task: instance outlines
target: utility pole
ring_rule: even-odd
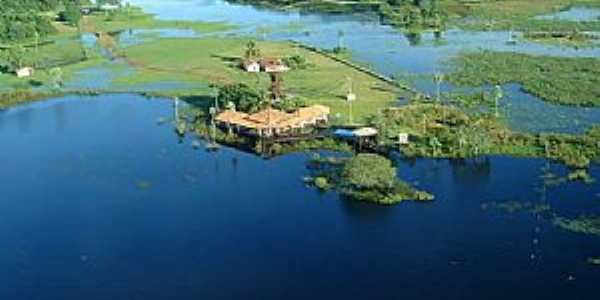
[[[346,99],[347,100],[348,108],[348,116],[349,114],[348,120],[349,124],[353,124],[353,118],[352,113],[353,115],[352,108],[352,104],[356,99],[356,94],[353,93],[353,87],[352,78],[348,76],[348,91]]]

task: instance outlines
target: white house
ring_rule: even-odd
[[[33,76],[33,68],[29,67],[23,67],[25,68],[21,68],[17,70],[16,69],[16,74],[18,78],[22,78],[29,77]]]

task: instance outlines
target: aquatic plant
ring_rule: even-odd
[[[587,184],[591,184],[595,182],[594,178],[591,177],[587,171],[588,170],[582,169],[578,169],[571,172],[567,175],[568,180],[571,181],[581,181]]]
[[[591,265],[600,266],[600,257],[590,257],[586,260],[587,262],[587,263]]]
[[[316,177],[314,180],[314,184],[318,189],[322,190],[326,190],[330,188],[330,186],[327,178],[325,177]]]
[[[596,235],[600,235],[600,216],[596,215],[590,216],[580,216],[576,218],[572,219],[561,217],[555,217],[553,224],[558,227],[568,231],[585,234]]]

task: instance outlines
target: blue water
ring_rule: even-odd
[[[569,9],[555,13],[536,17],[538,19],[557,20],[580,21],[600,21],[600,9],[596,8],[576,7],[570,7]]]
[[[304,186],[301,179],[309,172],[304,165],[310,154],[293,154],[268,160],[224,147],[215,154],[192,148],[193,137],[178,138],[170,124],[157,121],[173,115],[171,101],[116,94],[92,97],[71,96],[0,111],[0,142],[2,149],[0,216],[0,299],[366,299],[567,299],[592,299],[598,291],[599,268],[584,263],[589,256],[600,256],[600,237],[575,234],[554,227],[548,218],[523,212],[511,214],[481,207],[485,203],[510,201],[548,203],[557,215],[572,217],[582,214],[600,213],[600,185],[569,183],[548,190],[546,202],[539,193],[541,169],[547,164],[544,160],[492,157],[469,161],[426,160],[404,161],[395,157],[399,177],[437,195],[432,203],[405,202],[395,206],[379,206],[340,199],[335,192],[322,193]],[[551,163],[550,168],[563,176],[567,170]],[[600,167],[594,166],[589,173],[600,179]]]

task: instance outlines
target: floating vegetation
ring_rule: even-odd
[[[544,186],[549,187],[554,187],[566,182],[567,180],[566,178],[559,176],[556,174],[549,172],[545,172],[544,174],[539,177],[544,181]]]
[[[547,204],[535,203],[530,202],[510,201],[505,201],[503,202],[495,202],[485,203],[481,204],[481,209],[486,211],[489,210],[495,210],[511,214],[517,213],[525,211],[529,213],[535,214],[539,214],[546,213],[551,211],[551,207]]]
[[[579,181],[583,182],[587,184],[591,184],[595,182],[595,179],[590,176],[586,169],[578,169],[572,172],[570,172],[567,176],[568,180],[571,181]]]
[[[330,185],[327,178],[321,176],[319,177],[314,178],[314,184],[318,189],[322,190],[326,190],[330,188]]]
[[[193,140],[191,143],[192,148],[195,149],[199,149],[201,146],[202,145],[200,141],[198,140]]]
[[[359,154],[351,158],[321,158],[319,155],[308,162],[308,166],[313,176],[305,179],[306,183],[314,186],[322,190],[334,188],[340,192],[343,197],[354,200],[370,202],[389,205],[398,203],[405,200],[430,201],[434,199],[434,196],[426,192],[416,190],[407,183],[400,180],[396,177],[396,170],[392,165],[391,161],[384,157],[374,154]]]
[[[577,233],[587,234],[594,235],[600,235],[600,215],[593,215],[591,216],[581,216],[574,219],[570,219],[562,217],[558,217],[554,219],[554,225],[565,230]]]
[[[167,123],[168,122],[168,118],[163,117],[159,117],[157,120],[157,124],[159,125],[163,125]]]
[[[587,263],[591,265],[598,266],[600,266],[600,257],[590,257],[587,259]]]
[[[138,189],[143,190],[150,188],[151,186],[152,185],[150,181],[139,179],[141,180],[137,180],[135,184]]]
[[[177,121],[176,124],[175,129],[176,133],[180,136],[184,136],[187,131],[187,123],[184,121]]]

